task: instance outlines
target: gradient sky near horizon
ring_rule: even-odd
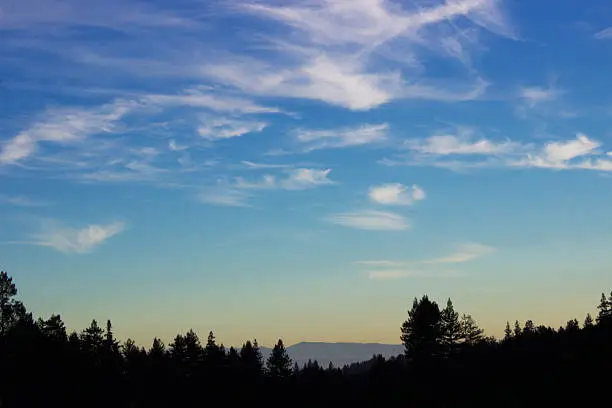
[[[222,343],[236,345],[253,337],[268,346],[281,336],[289,344],[301,341],[351,341],[399,343],[399,327],[413,298],[426,293],[442,304],[450,296],[459,312],[470,313],[489,334],[500,335],[507,320],[532,320],[555,327],[594,311],[601,292],[611,290],[612,232],[612,10],[608,0],[575,1],[419,0],[178,0],[0,0],[0,267],[14,277],[22,299],[36,316],[60,313],[70,329],[82,330],[93,319],[112,319],[117,335],[148,346],[155,335],[167,341],[192,327],[203,337],[211,328]]]

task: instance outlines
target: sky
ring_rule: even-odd
[[[612,11],[607,0],[512,1],[492,0],[165,0],[0,0],[0,267],[14,278],[24,302],[37,317],[59,312],[70,330],[82,330],[90,321],[111,319],[117,335],[148,346],[155,335],[167,341],[192,327],[203,337],[212,329],[221,343],[236,345],[253,338],[268,346],[281,336],[289,344],[301,341],[349,341],[399,343],[399,328],[414,298],[427,294],[443,305],[450,296],[459,312],[471,314],[489,334],[500,336],[507,320],[528,320],[556,327],[594,311],[601,292],[611,290],[612,201]]]

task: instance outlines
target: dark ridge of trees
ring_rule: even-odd
[[[419,407],[474,407],[597,406],[610,400],[609,377],[612,360],[612,295],[602,294],[595,319],[588,313],[581,324],[578,319],[570,319],[565,326],[555,329],[531,321],[506,323],[502,340],[486,337],[470,314],[459,314],[449,298],[443,309],[426,296],[414,300],[400,329],[400,338],[406,348],[403,355],[387,359],[377,355],[366,361],[341,367],[322,367],[314,360],[299,367],[291,361],[280,338],[267,361],[263,361],[257,340],[247,341],[238,349],[218,344],[212,330],[203,344],[193,329],[177,335],[168,346],[156,337],[147,349],[138,346],[130,339],[120,342],[115,339],[111,320],[102,326],[95,320],[81,332],[68,333],[60,315],[34,319],[17,297],[17,288],[6,272],[0,272],[0,408],[45,407],[173,407],[188,404],[195,406],[222,404],[231,406],[336,407],[408,406]]]

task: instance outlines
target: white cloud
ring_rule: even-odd
[[[260,180],[252,181],[248,181],[241,177],[236,177],[234,187],[240,189],[272,189],[278,187],[277,178],[273,175],[265,174]]]
[[[546,160],[553,162],[561,162],[571,160],[578,157],[593,153],[594,150],[601,146],[601,143],[590,139],[583,133],[578,133],[575,140],[572,140],[564,142],[551,142],[546,144],[544,148],[544,156]]]
[[[608,171],[609,160],[605,159],[599,159],[594,162],[586,161],[575,163],[574,159],[589,155],[598,154],[597,149],[601,146],[600,142],[588,138],[588,136],[582,133],[578,133],[575,139],[561,142],[548,142],[537,152],[528,154],[526,158],[517,161],[511,162],[511,165],[518,167],[535,167],[557,169],[587,169]]]
[[[39,143],[44,142],[62,144],[69,144],[83,141],[90,135],[114,131],[118,121],[138,106],[136,103],[122,100],[117,100],[111,103],[92,109],[74,108],[55,109],[46,111],[39,120],[12,138],[4,142],[0,151],[0,164],[12,164],[28,158],[35,152]]]
[[[574,139],[559,141],[550,141],[540,145],[533,143],[524,143],[507,140],[500,142],[496,142],[483,137],[476,139],[472,137],[470,132],[460,132],[456,135],[432,136],[425,139],[413,139],[406,141],[405,145],[413,154],[400,156],[396,159],[386,158],[379,160],[380,164],[391,166],[405,165],[410,166],[427,166],[445,168],[455,171],[462,171],[481,168],[544,168],[562,170],[579,170],[612,171],[612,156],[599,150],[603,144],[579,132]],[[453,159],[446,158],[451,155]]]
[[[368,274],[371,279],[394,279],[410,277],[455,277],[461,275],[453,271],[448,271],[433,269],[436,265],[453,264],[460,264],[476,260],[484,257],[496,251],[495,248],[486,245],[475,243],[465,243],[457,246],[456,250],[447,256],[437,258],[421,260],[374,260],[358,261],[357,264],[376,269],[368,271]],[[415,270],[415,266],[420,267]]]
[[[332,169],[322,169],[298,168],[287,171],[287,176],[283,178],[279,178],[273,175],[266,174],[260,180],[254,181],[248,181],[241,177],[236,178],[235,188],[244,189],[273,189],[278,188],[288,190],[302,190],[325,185],[335,184],[335,182],[328,177]]]
[[[205,120],[205,124],[198,128],[199,135],[206,139],[211,141],[238,137],[249,133],[260,132],[267,127],[267,123],[263,122],[238,120],[223,118],[216,118],[218,119]]]
[[[366,230],[393,231],[408,230],[410,226],[407,221],[402,215],[390,212],[377,211],[373,210],[363,210],[359,211],[342,213],[335,214],[327,218],[328,222],[346,227]]]
[[[9,195],[0,193],[0,204],[5,204],[14,206],[27,207],[38,207],[47,206],[51,204],[46,201],[37,200],[22,196]]]
[[[185,150],[189,147],[187,146],[181,145],[178,143],[173,139],[171,139],[168,143],[168,148],[172,151],[180,151]]]
[[[410,139],[405,142],[405,146],[409,149],[419,153],[433,155],[489,155],[509,153],[518,149],[520,144],[507,141],[496,142],[483,138],[474,138],[472,132],[467,130],[459,132],[457,135],[452,134],[434,135],[425,139]]]
[[[468,262],[474,260],[481,258],[494,252],[495,248],[486,245],[475,243],[467,243],[465,244],[459,245],[456,251],[449,255],[444,257],[421,261],[424,264],[452,264]]]
[[[417,265],[454,264],[469,262],[486,256],[496,251],[496,249],[490,246],[477,243],[464,243],[456,246],[456,250],[450,254],[444,257],[421,260],[369,260],[357,261],[357,264],[373,267],[390,268],[400,268]]]
[[[249,205],[246,200],[250,197],[242,191],[228,187],[220,186],[206,189],[198,195],[198,200],[203,203],[213,205],[235,207],[248,207]]]
[[[247,99],[219,94],[214,92],[196,88],[186,89],[182,94],[149,94],[141,97],[140,100],[144,103],[165,107],[168,106],[187,106],[195,108],[204,108],[216,112],[246,114],[271,113],[278,113],[282,112],[278,108],[261,106]]]
[[[242,160],[241,163],[251,169],[257,170],[262,169],[276,169],[289,168],[293,166],[289,164],[280,164],[260,163],[256,163],[249,161]]]
[[[424,191],[419,186],[415,185],[408,187],[399,183],[389,183],[382,185],[371,187],[368,194],[371,200],[380,204],[387,205],[410,205],[417,201],[425,199],[426,196]]]
[[[522,87],[519,92],[520,97],[524,100],[529,107],[533,107],[539,103],[551,101],[556,99],[561,93],[561,91],[557,89],[551,87],[547,88],[537,87]]]
[[[50,247],[59,251],[66,253],[85,253],[89,252],[107,240],[121,233],[125,228],[125,224],[121,222],[114,222],[106,225],[92,224],[80,229],[55,226],[33,235],[34,240],[33,244]]]
[[[332,169],[325,169],[321,170],[317,169],[300,168],[291,171],[286,179],[280,182],[281,187],[290,190],[299,190],[311,188],[323,185],[328,185],[336,183],[328,178],[328,177]]]
[[[462,44],[461,53],[444,38],[455,38],[457,33],[444,31],[450,21],[457,30],[484,29],[499,35],[513,37],[512,30],[504,17],[497,0],[455,0],[433,5],[429,2],[419,2],[409,9],[401,7],[399,3],[383,0],[344,1],[340,2],[297,0],[286,5],[279,5],[274,2],[244,3],[242,10],[280,23],[292,31],[268,36],[268,51],[273,55],[265,62],[248,57],[231,56],[223,62],[202,66],[202,74],[252,94],[313,99],[354,110],[366,110],[398,98],[420,98],[456,101],[478,97],[482,90],[482,81],[478,80],[468,92],[463,85],[442,88],[436,81],[428,78],[417,58],[426,48],[436,49],[446,42],[446,48],[455,50],[445,55],[466,61],[468,44]],[[410,55],[409,59],[396,58],[397,52],[384,52],[385,49],[401,50],[402,55]],[[383,68],[382,60],[391,61],[391,68]]]
[[[364,145],[384,141],[389,127],[387,123],[381,124],[367,124],[349,128],[346,127],[337,129],[319,130],[312,130],[300,129],[296,131],[296,137],[297,141],[304,145],[304,150],[309,151],[326,148],[337,148]]]
[[[594,34],[594,38],[600,40],[605,40],[612,39],[612,27],[611,27],[604,29]]]

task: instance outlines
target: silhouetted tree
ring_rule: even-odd
[[[211,331],[203,348],[194,330],[176,336],[167,353],[162,342],[156,337],[148,353],[128,338],[116,353],[116,341],[109,321],[104,332],[95,321],[79,335],[74,331],[66,338],[66,329],[59,315],[35,321],[22,304],[3,316],[5,330],[0,338],[0,407],[13,408],[36,407],[90,407],[163,408],[171,406],[201,405],[204,400],[217,401],[229,406],[360,407],[379,406],[472,407],[493,404],[503,407],[565,407],[592,406],[609,399],[608,378],[603,375],[612,360],[612,327],[608,324],[612,300],[603,295],[597,325],[588,314],[583,329],[574,318],[557,331],[541,324],[535,327],[532,321],[526,321],[524,330],[516,321],[514,334],[508,321],[505,330],[505,341],[499,342],[485,335],[468,313],[459,318],[461,338],[449,341],[444,327],[456,320],[449,306],[441,312],[425,295],[420,301],[415,300],[402,329],[402,341],[412,359],[402,355],[386,359],[378,353],[369,360],[344,366],[340,371],[330,363],[325,371],[314,358],[291,370],[292,362],[280,339],[267,362],[269,377],[262,376],[262,358],[256,341],[247,341],[239,352],[231,346],[226,354],[222,344],[218,346]],[[4,311],[16,293],[9,278],[4,276]],[[442,346],[459,343],[455,352],[442,359],[426,359],[439,354]],[[572,386],[589,387],[589,391],[578,395],[565,391]],[[216,352],[221,358],[222,364],[209,364]],[[232,392],[225,392],[226,384],[232,385]],[[520,371],[508,370],[510,366],[520,367]],[[516,393],[503,393],[507,389],[515,389]],[[285,396],[298,396],[289,401]]]
[[[597,308],[600,310],[596,319],[597,323],[600,324],[605,321],[609,320],[612,314],[612,301],[606,298],[606,294],[602,293],[600,302]]]
[[[52,314],[47,320],[43,320],[42,318],[38,318],[37,325],[42,334],[53,341],[60,343],[64,343],[68,341],[66,329],[64,323],[59,315]]]
[[[291,368],[292,366],[292,361],[287,352],[284,346],[282,339],[279,339],[272,351],[267,361],[266,366],[268,375],[273,378],[278,379],[286,378],[290,376],[292,372]]]
[[[119,342],[115,338],[112,329],[112,324],[110,320],[107,320],[106,327],[105,337],[104,342],[104,347],[107,353],[119,353]]]
[[[532,320],[527,320],[523,329],[523,334],[528,335],[535,333],[535,329],[534,324]]]
[[[83,348],[87,351],[93,354],[97,354],[101,351],[104,344],[104,331],[98,325],[97,321],[93,319],[89,327],[84,330],[81,335],[81,340]]]
[[[469,315],[463,314],[461,318],[460,326],[461,334],[461,338],[464,344],[473,345],[483,340],[483,330],[479,328],[475,320]]]
[[[4,336],[9,330],[17,325],[20,319],[25,316],[26,313],[25,308],[21,302],[15,299],[17,295],[18,291],[11,277],[10,278],[6,272],[0,271],[0,337]]]
[[[514,324],[514,337],[519,337],[522,333],[521,326],[520,328],[520,324],[517,319]]]
[[[586,318],[585,316],[584,325],[583,323],[584,328],[592,328],[594,325],[593,319],[590,313],[587,313]]]
[[[81,340],[78,334],[79,333],[72,331],[68,337],[68,343],[70,348],[75,351],[80,351],[81,349]]]
[[[256,340],[255,339],[253,343],[247,341],[243,346],[240,351],[240,355],[241,365],[245,374],[251,377],[257,376],[261,374],[263,367],[263,359]]]
[[[182,334],[177,334],[174,339],[172,343],[171,342],[169,347],[170,351],[170,354],[173,360],[179,362],[183,362],[187,360],[187,350],[185,338]]]
[[[166,354],[165,346],[163,342],[159,339],[155,337],[152,343],[152,345],[148,353],[151,358],[156,360],[160,360],[164,358]]]
[[[185,356],[186,367],[188,371],[188,375],[192,376],[197,369],[198,365],[202,362],[203,354],[203,350],[198,336],[194,330],[190,329],[184,336]]]
[[[510,325],[508,321],[507,320],[506,325],[504,332],[504,340],[507,341],[511,339],[513,335],[513,333],[510,327]]]
[[[238,352],[233,346],[231,347],[230,347],[227,353],[227,360],[228,366],[231,370],[232,372],[236,372],[238,369],[240,365],[240,357]]]
[[[204,355],[212,369],[220,367],[222,360],[225,355],[225,351],[220,348],[216,343],[214,333],[210,331],[208,336],[206,345],[204,349]]]
[[[126,359],[127,360],[133,359],[133,358],[138,356],[140,354],[140,350],[132,339],[128,338],[124,343],[122,346],[122,353]]]
[[[568,321],[565,328],[567,332],[573,332],[575,333],[579,331],[580,329],[579,323],[577,319],[572,319]]]
[[[440,313],[440,324],[441,344],[446,355],[454,353],[459,342],[463,336],[462,326],[459,320],[459,313],[455,311],[451,299],[449,298],[446,306]]]
[[[441,332],[441,318],[439,308],[436,302],[431,301],[425,294],[420,300],[414,299],[412,309],[408,311],[408,318],[402,325],[400,338],[404,345],[406,356],[416,359],[426,359],[436,355],[439,351]]]

